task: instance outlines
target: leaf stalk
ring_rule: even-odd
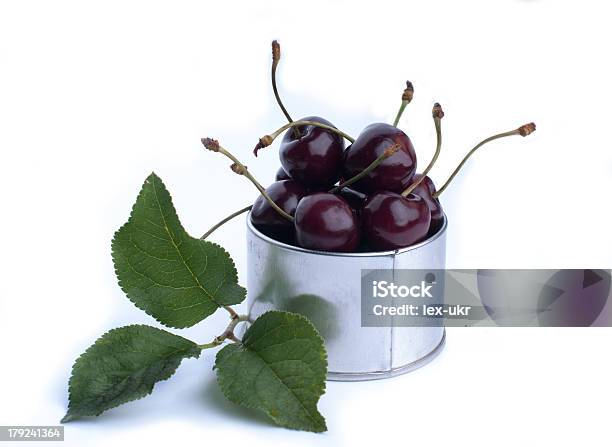
[[[233,332],[236,326],[241,322],[248,321],[248,315],[239,315],[235,313],[233,314],[236,315],[232,317],[230,322],[222,334],[214,338],[211,342],[203,344],[198,345],[198,348],[202,350],[214,348],[222,344],[227,339],[231,340],[234,342],[240,342],[240,339],[237,338]]]

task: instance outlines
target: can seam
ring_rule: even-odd
[[[384,371],[378,371],[354,373],[346,372],[339,372],[329,371],[327,375],[327,381],[342,381],[344,382],[377,380],[394,377],[408,373],[420,368],[426,365],[435,359],[441,352],[445,346],[446,342],[446,328],[443,332],[440,342],[427,354],[419,359],[405,365]]]

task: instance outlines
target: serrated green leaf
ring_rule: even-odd
[[[156,328],[144,325],[132,325],[111,330],[101,337],[78,358],[73,367],[69,385],[69,409],[61,422],[65,423],[86,416],[97,416],[109,409],[130,401],[139,399],[151,393],[156,382],[165,380],[172,376],[183,359],[193,357],[198,357],[201,351],[198,345],[184,338]]]
[[[215,365],[218,382],[225,396],[234,403],[263,411],[278,425],[289,428],[317,432],[327,431],[325,421],[317,409],[318,400],[325,390],[325,383],[327,368],[327,359],[323,340],[309,321],[301,315],[286,312],[270,311],[259,317],[245,333],[242,342],[228,345],[218,352]]]
[[[134,205],[128,222],[116,232],[112,244],[112,252],[115,269],[121,288],[135,305],[149,314],[166,326],[178,328],[190,327],[213,313],[221,306],[241,303],[247,293],[238,283],[237,273],[232,259],[224,249],[216,244],[191,237],[181,225],[168,192],[160,178],[153,173],[146,180]]]

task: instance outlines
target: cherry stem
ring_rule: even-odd
[[[402,102],[398,111],[395,119],[393,123],[393,126],[397,127],[397,126],[402,115],[405,109],[408,104],[408,102],[402,101]]]
[[[236,174],[242,175],[248,178],[258,190],[261,194],[280,215],[291,222],[293,222],[294,218],[277,205],[270,197],[265,190],[265,189],[248,170],[247,166],[243,164],[232,154],[226,149],[219,145],[219,141],[209,138],[202,138],[201,141],[204,146],[209,150],[223,154],[228,158],[233,161],[231,168]]]
[[[441,120],[444,116],[444,113],[439,103],[435,103],[432,112],[433,117],[436,131],[436,139],[437,137],[436,147],[434,155],[429,164],[420,176],[419,180],[415,182],[402,192],[401,196],[406,197],[416,189],[421,182],[422,182],[433,167],[437,160],[439,156],[441,149],[442,142],[441,125]]]
[[[216,230],[223,225],[234,218],[242,214],[251,210],[252,204],[248,206],[243,208],[231,214],[223,219],[213,226],[205,233],[199,239],[205,240],[209,236]]]
[[[414,89],[413,85],[410,81],[406,81],[406,88],[402,95],[402,101],[399,109],[393,124],[394,127],[397,127],[400,119],[406,107],[413,99]]]
[[[378,167],[382,162],[394,154],[399,151],[400,145],[396,143],[387,148],[383,153],[362,171],[346,181],[331,189],[328,193],[336,193],[340,191],[345,187],[349,186],[354,183],[360,180],[367,175],[372,171]]]
[[[293,120],[286,109],[280,97],[277,86],[276,79],[276,70],[281,57],[280,44],[275,39],[272,43],[272,59],[271,78],[274,95],[279,106],[289,123],[293,123]],[[300,137],[300,133],[298,128],[292,128],[296,139]]]
[[[273,133],[271,136],[273,140],[279,136],[283,132],[289,128],[300,126],[306,126],[308,125],[322,128],[338,134],[352,143],[355,141],[352,137],[336,128],[332,126],[324,124],[319,122],[306,120],[302,120],[286,124]]]
[[[270,146],[277,137],[289,128],[294,128],[300,126],[310,126],[319,127],[335,133],[341,136],[352,143],[356,140],[355,139],[335,127],[314,121],[305,120],[295,121],[284,125],[271,134],[263,136],[255,147],[253,152],[256,157],[259,150],[266,147]]]
[[[528,123],[512,131],[501,133],[487,138],[479,143],[472,149],[471,149],[456,168],[448,179],[438,191],[432,195],[435,198],[439,197],[452,181],[472,154],[482,146],[492,141],[510,136],[519,135],[525,137],[532,133],[537,129],[534,123]]]

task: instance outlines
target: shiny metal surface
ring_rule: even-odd
[[[394,376],[415,369],[434,357],[444,344],[444,327],[361,327],[361,269],[388,269],[391,281],[395,269],[443,269],[445,265],[445,254],[446,218],[443,226],[438,233],[425,241],[402,250],[370,253],[338,253],[320,252],[287,245],[268,238],[253,227],[247,215],[247,300],[250,319],[254,319],[268,310],[276,309],[301,313],[310,319],[325,339],[328,355],[328,380],[368,380]]]

